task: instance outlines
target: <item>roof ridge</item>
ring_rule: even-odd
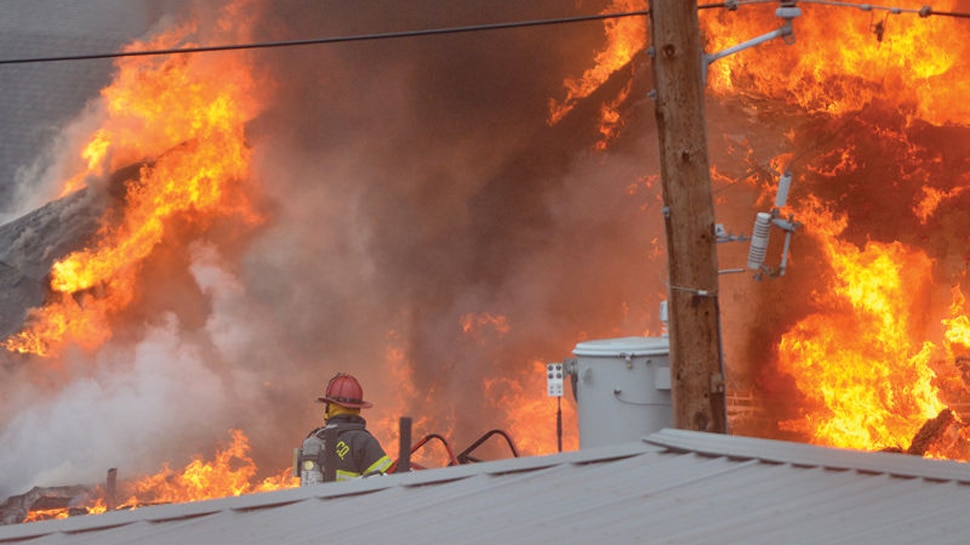
[[[884,474],[895,476],[970,483],[970,465],[964,462],[930,459],[914,455],[886,452],[873,452],[798,443],[772,439],[756,438],[667,428],[643,438],[647,443],[677,451],[741,459],[756,459],[766,462]]]

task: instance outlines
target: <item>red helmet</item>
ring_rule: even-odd
[[[338,373],[329,380],[323,397],[318,398],[318,402],[332,403],[349,408],[368,408],[372,407],[372,403],[363,400],[363,393],[361,385],[355,377],[351,375],[343,373]]]

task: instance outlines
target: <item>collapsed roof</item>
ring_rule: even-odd
[[[48,295],[49,274],[54,262],[70,253],[83,247],[98,229],[99,220],[104,210],[104,201],[96,192],[83,189],[48,204],[0,227],[0,307],[3,311],[0,315],[0,338],[5,338],[19,331],[23,323],[28,309],[40,306]]]

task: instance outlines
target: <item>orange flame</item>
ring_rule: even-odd
[[[173,470],[166,464],[156,474],[143,477],[122,487],[128,497],[118,509],[131,509],[154,504],[196,501],[270,491],[299,486],[299,479],[293,476],[291,467],[262,479],[257,478],[258,468],[249,454],[249,438],[240,430],[230,430],[231,443],[216,451],[214,459],[207,461],[200,457],[196,457],[180,471]],[[73,507],[30,511],[24,522],[67,518],[75,511],[91,514],[99,514],[108,511],[103,488],[97,487],[96,491],[99,495],[86,504]]]
[[[177,221],[181,228],[200,233],[217,218],[233,217],[243,225],[252,225],[260,221],[244,191],[249,172],[250,154],[244,135],[245,123],[258,112],[252,80],[241,55],[220,56],[217,63],[208,57],[182,55],[163,57],[128,57],[117,61],[118,72],[114,82],[102,91],[106,113],[103,126],[96,130],[82,153],[87,168],[66,182],[64,191],[71,191],[90,176],[99,176],[106,165],[112,173],[127,165],[140,165],[136,178],[125,181],[125,205],[121,214],[110,210],[105,216],[97,241],[90,247],[74,253],[53,264],[50,289],[61,297],[30,313],[25,330],[2,343],[9,350],[52,357],[71,342],[89,350],[98,347],[111,337],[111,319],[135,300],[141,263],[159,246]],[[184,41],[193,29],[187,26],[167,33],[148,43],[134,43],[129,50],[174,48]]]
[[[86,506],[80,506],[72,508],[67,507],[61,508],[42,509],[30,510],[22,522],[26,523],[47,520],[65,519],[71,516],[73,511],[85,514],[101,514],[107,512],[107,507],[102,498],[98,498]]]
[[[625,66],[639,53],[645,50],[647,23],[646,17],[626,17],[617,19],[607,19],[604,24],[607,43],[604,49],[596,53],[594,58],[595,66],[586,70],[581,77],[566,79],[563,84],[567,92],[566,97],[560,102],[550,99],[550,111],[548,123],[554,125],[563,119],[575,106],[577,102],[593,93],[608,80],[610,76]],[[642,0],[614,0],[602,13],[616,13],[646,10],[646,2]],[[610,112],[603,114],[609,116]]]
[[[599,130],[601,137],[594,145],[594,149],[598,151],[604,151],[612,141],[616,139],[623,126],[624,122],[619,108],[627,99],[632,88],[632,78],[622,89],[615,99],[601,106],[600,117],[601,121]]]
[[[950,317],[942,319],[939,342],[925,331],[928,294],[933,292],[942,267],[924,251],[903,241],[850,243],[844,235],[849,219],[832,213],[812,195],[792,208],[804,226],[801,238],[811,237],[820,257],[810,256],[811,266],[820,266],[824,284],[803,297],[813,310],[781,335],[776,368],[793,379],[799,395],[797,416],[778,423],[779,428],[818,444],[869,450],[910,447],[921,428],[952,404],[951,391],[970,395],[967,385],[952,368],[952,360],[965,355],[966,310],[959,288],[954,288]],[[800,4],[802,15],[792,21],[793,36],[787,42],[776,39],[717,60],[709,67],[707,87],[717,97],[740,99],[757,112],[763,103],[786,103],[792,112],[809,114],[798,118],[842,127],[828,137],[841,140],[843,130],[861,126],[872,140],[890,142],[905,170],[898,180],[888,173],[887,186],[913,179],[927,181],[929,177],[909,174],[931,168],[939,158],[928,159],[926,145],[910,141],[913,126],[965,124],[970,108],[961,95],[959,83],[968,71],[967,46],[946,17],[920,17],[914,13],[895,14],[816,4]],[[776,6],[749,6],[736,11],[708,10],[700,12],[706,52],[715,53],[779,28],[784,22],[774,14]],[[814,177],[827,181],[853,180],[874,159],[852,142],[825,152],[833,142],[819,143],[817,139],[770,165],[778,172],[795,160]],[[928,229],[944,202],[962,197],[964,181],[959,177],[919,188],[910,208],[914,224]],[[953,447],[953,438],[966,433],[957,413],[949,432],[950,446],[934,445],[926,455],[969,459],[970,449]],[[816,123],[789,128],[786,139],[796,143],[802,131],[820,126]],[[904,0],[899,7],[917,10],[923,5]],[[945,1],[934,10],[952,10],[957,2]],[[883,124],[876,117],[883,111],[892,113]],[[865,219],[865,211],[852,218]]]
[[[506,429],[515,431],[513,438],[515,446],[522,455],[537,455],[550,454],[557,451],[557,400],[544,394],[546,389],[544,368],[545,362],[535,361],[528,365],[521,366],[518,374],[485,380],[485,393],[496,414],[502,416]],[[567,400],[562,407],[563,429],[567,430],[576,428],[575,409],[571,401]],[[578,450],[578,436],[574,434],[562,434],[563,450]]]
[[[389,373],[393,386],[394,397],[388,401],[384,417],[374,421],[368,420],[370,430],[384,447],[391,459],[397,459],[397,452],[390,448],[395,439],[399,437],[400,421],[395,415],[410,415],[412,404],[423,402],[435,392],[420,392],[414,383],[414,367],[412,362],[407,359],[400,333],[391,330],[386,336],[385,359],[384,369]],[[451,430],[429,429],[432,425],[432,414],[422,414],[412,421],[412,446],[426,433],[439,433],[447,436]],[[437,456],[438,453],[420,449],[414,455],[413,462],[424,467],[437,467],[448,465],[447,457]],[[436,425],[443,425],[439,420]]]
[[[544,374],[536,365],[536,361],[518,367],[518,372],[498,378],[483,378],[490,429],[471,430],[483,434],[496,429],[507,433],[520,455],[548,454],[557,451],[556,422],[556,401],[545,394]],[[418,391],[413,382],[413,362],[408,361],[399,332],[391,331],[387,336],[385,355],[385,368],[392,378],[396,399],[390,400],[393,407],[385,412],[389,415],[406,414],[415,407],[426,409],[435,402],[436,391]],[[457,324],[465,339],[479,349],[499,352],[505,337],[513,327],[506,315],[486,311],[460,315]],[[440,411],[436,414],[422,413],[413,423],[412,445],[431,434],[443,437],[451,451],[450,455],[458,455],[458,450],[471,445],[455,443],[455,416],[447,411]],[[412,463],[425,468],[441,467],[453,463],[443,444],[435,438],[416,451]],[[575,407],[570,399],[563,403],[564,430],[563,450],[576,450],[579,439],[567,431],[575,427]],[[396,437],[398,421],[391,415],[372,422],[370,427],[388,451],[389,440]],[[493,435],[480,445],[487,459],[512,456],[502,436]]]
[[[556,426],[556,401],[546,395],[544,362],[532,361],[518,367],[514,374],[484,379],[485,396],[490,406],[490,412],[495,416],[497,428],[510,433],[514,446],[523,455],[548,454],[557,451]],[[512,328],[507,316],[485,313],[463,315],[460,320],[464,333],[477,344],[493,347],[501,345],[502,339]],[[564,450],[577,448],[578,438],[571,436],[565,437]],[[568,404],[564,412],[567,418],[566,429],[568,429],[574,412]]]
[[[98,129],[91,137],[90,141],[81,152],[81,157],[86,161],[86,170],[78,173],[65,182],[59,196],[62,197],[74,192],[84,187],[85,181],[88,176],[100,176],[104,174],[103,164],[111,146],[110,135],[105,129]]]
[[[217,452],[214,460],[206,461],[199,457],[195,458],[180,472],[175,472],[166,465],[157,474],[140,479],[131,486],[132,493],[126,504],[134,506],[156,503],[167,503],[197,501],[298,486],[298,479],[292,476],[290,469],[283,470],[278,474],[259,481],[255,480],[258,469],[249,454],[249,439],[241,430],[229,430],[232,440],[230,444]]]
[[[953,302],[949,310],[951,318],[945,318],[940,322],[945,326],[944,337],[944,342],[948,355],[952,357],[966,356],[970,350],[970,308],[967,304],[967,300],[958,285],[954,285],[951,291]]]
[[[921,18],[911,13],[889,15],[831,6],[801,5],[803,16],[793,19],[794,45],[785,45],[779,39],[723,58],[712,64],[708,77],[709,88],[719,95],[747,94],[785,101],[809,112],[839,114],[856,111],[876,100],[889,100],[901,104],[916,117],[932,123],[961,122],[970,115],[970,106],[958,93],[968,64],[965,41],[944,17]],[[780,27],[782,20],[774,16],[774,5],[770,11],[750,6],[738,11],[708,10],[702,13],[701,22],[708,38],[707,53],[717,52]],[[933,7],[940,11],[954,10],[955,2],[945,0]],[[910,1],[896,2],[899,7],[918,10],[923,5]]]
[[[112,317],[136,300],[140,264],[165,238],[167,228],[176,220],[201,229],[215,217],[235,217],[248,226],[260,219],[239,186],[249,176],[249,154],[242,127],[257,112],[252,83],[239,57],[226,57],[217,65],[198,63],[187,56],[158,60],[139,58],[119,63],[118,80],[103,92],[109,116],[81,154],[87,167],[65,183],[66,192],[80,186],[83,180],[133,164],[140,165],[139,176],[128,183],[124,214],[105,225],[95,246],[56,263],[50,284],[58,295],[51,304],[33,312],[30,329],[4,342],[7,349],[54,355],[69,341],[93,349],[110,338]],[[932,259],[899,243],[872,242],[860,248],[839,239],[848,222],[811,200],[798,211],[807,233],[816,238],[831,276],[828,292],[817,294],[819,311],[803,319],[781,338],[778,365],[793,378],[806,402],[801,417],[782,424],[820,444],[865,449],[906,446],[922,423],[944,409],[930,364],[936,346],[918,339],[908,325],[913,319],[909,293],[931,281]],[[915,115],[932,122],[966,119],[969,107],[954,97],[960,59],[948,52],[960,51],[951,32],[932,20],[906,27],[902,18],[887,20],[879,37],[874,36],[872,18],[811,6],[815,16],[795,20],[797,46],[765,45],[788,54],[752,56],[748,51],[716,62],[708,81],[718,95],[749,93],[786,101],[810,112],[836,116],[852,112],[882,96],[897,96]],[[168,468],[136,482],[129,504],[199,500],[297,485],[288,469],[261,482],[248,451],[248,440],[241,431],[232,431],[232,444],[209,462],[196,458],[179,473]],[[544,396],[536,361],[521,366],[519,375],[484,381],[491,407],[513,431],[521,452],[540,455],[554,449],[554,400]],[[579,101],[593,93],[643,49],[647,22],[641,18],[625,18],[606,22],[607,47],[595,56],[596,67],[565,83],[567,98],[550,104],[549,124],[560,122]],[[773,15],[745,18],[723,12],[705,19],[711,52],[778,25]],[[511,328],[506,317],[489,313],[463,315],[459,325],[473,343],[495,345]],[[963,294],[955,287],[950,318],[944,319],[946,349],[953,354],[970,347],[970,324]],[[386,361],[408,396],[417,397],[404,353],[394,332],[389,334]],[[602,150],[623,123],[618,108],[629,89],[602,110]],[[942,199],[956,194],[927,188],[915,211],[924,223]],[[827,174],[832,176],[857,168],[852,149],[844,149]],[[191,30],[185,27],[140,47],[173,47],[182,42]],[[644,9],[643,0],[613,0],[609,11]],[[386,445],[394,424],[384,421],[378,432]],[[576,437],[567,437],[566,449],[576,449]],[[654,241],[654,256],[663,253],[660,241]],[[831,40],[832,28],[838,29],[839,40]]]
[[[945,191],[930,187],[923,187],[924,198],[919,202],[914,205],[914,214],[921,224],[925,224],[934,214],[939,205],[948,199],[953,198],[969,188],[965,187],[960,187],[949,191]]]
[[[906,448],[920,427],[945,407],[933,382],[935,376],[929,365],[934,349],[932,343],[915,341],[909,326],[913,321],[908,295],[931,282],[931,260],[921,252],[909,250],[899,243],[886,244],[871,242],[862,249],[837,238],[846,224],[844,218],[835,218],[816,203],[815,209],[802,211],[809,217],[807,230],[819,239],[824,258],[832,271],[829,292],[817,294],[819,311],[802,320],[783,336],[779,350],[780,368],[795,378],[797,387],[807,402],[801,419],[784,423],[783,428],[808,434],[812,442],[831,446],[869,450],[875,450],[891,447]]]
[[[460,324],[464,333],[474,335],[479,335],[483,333],[482,329],[486,326],[490,326],[497,336],[501,336],[507,333],[510,329],[507,316],[497,315],[487,312],[477,314],[465,314],[460,317]]]
[[[53,509],[43,509],[33,510],[29,512],[23,521],[25,523],[36,522],[44,520],[49,520],[64,519],[68,518],[70,514],[68,508],[55,508]]]

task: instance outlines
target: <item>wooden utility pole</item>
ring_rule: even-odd
[[[668,305],[674,426],[681,429],[723,433],[727,432],[718,301],[718,272],[713,201],[707,151],[702,74],[702,50],[696,0],[652,0],[650,11],[653,69],[656,91],[656,115],[659,137],[660,161],[667,243],[669,284]]]

